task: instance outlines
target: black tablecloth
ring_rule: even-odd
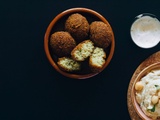
[[[138,65],[149,56],[159,50],[160,44],[153,48],[147,49],[143,49],[136,46],[132,41],[130,35],[130,27],[134,19],[134,17],[142,13],[151,13],[156,15],[159,20],[160,16],[160,2],[157,0],[134,0],[130,1],[116,0],[78,1],[71,0],[66,1],[56,0],[16,0],[14,1],[10,0],[0,1],[0,27],[1,31],[0,38],[0,111],[0,120],[64,120],[116,120],[121,119],[126,120],[130,119],[127,106],[127,95],[128,85],[133,74]],[[95,10],[104,16],[109,22],[113,29],[115,37],[115,51],[112,60],[107,68],[102,72],[96,76],[85,80],[77,80],[65,77],[60,74],[51,66],[46,57],[43,46],[44,40],[44,35],[47,28],[52,19],[61,12],[67,9],[76,7],[83,7]]]

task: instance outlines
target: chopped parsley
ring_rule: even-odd
[[[154,105],[152,109],[148,109],[152,112],[155,112],[155,106],[157,105]]]
[[[159,85],[155,85],[156,89],[159,90],[160,90],[160,86]]]

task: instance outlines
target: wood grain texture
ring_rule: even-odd
[[[128,89],[127,97],[127,101],[128,109],[130,116],[132,120],[141,120],[141,119],[136,112],[132,104],[131,95],[131,89],[134,81],[137,76],[140,72],[141,71],[146,67],[154,63],[159,62],[160,62],[160,51],[157,52],[150,56],[139,65],[135,71],[130,81]]]

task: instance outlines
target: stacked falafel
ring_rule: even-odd
[[[58,31],[52,34],[49,41],[50,46],[54,53],[58,56],[58,60],[57,63],[58,65],[62,70],[70,72],[77,71],[81,70],[81,65],[85,60],[85,63],[88,59],[88,66],[92,72],[100,72],[103,67],[105,63],[106,55],[105,49],[109,47],[111,43],[112,35],[112,31],[109,25],[108,25],[101,21],[93,21],[90,25],[86,18],[82,14],[78,13],[72,13],[67,19],[65,23],[65,30],[63,31]]]

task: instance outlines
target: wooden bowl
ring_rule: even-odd
[[[56,70],[63,75],[70,78],[80,79],[84,79],[92,77],[96,75],[106,68],[110,62],[113,56],[114,51],[115,47],[115,43],[113,31],[112,32],[112,37],[110,46],[108,47],[106,51],[107,56],[105,64],[101,71],[95,73],[90,71],[88,67],[87,67],[80,71],[71,73],[63,71],[58,67],[57,62],[57,57],[56,55],[52,53],[49,43],[50,38],[51,34],[52,34],[57,31],[65,31],[64,28],[66,19],[72,14],[75,13],[79,13],[86,17],[89,23],[89,24],[94,21],[98,21],[96,20],[102,21],[110,26],[111,30],[113,30],[112,29],[108,21],[101,15],[97,12],[93,10],[85,8],[73,8],[66,10],[57,15],[51,22],[48,27],[45,34],[44,39],[44,49],[47,57],[50,63],[55,69]]]
[[[135,92],[136,94],[135,86],[136,82],[140,81],[142,77],[143,77],[148,74],[151,70],[158,69],[160,69],[160,62],[156,62],[158,63],[154,63],[150,65],[145,68],[138,74],[133,83],[133,85],[131,89],[131,98],[133,106],[137,114],[144,120],[153,120],[145,114],[142,110],[136,99],[136,95]],[[160,120],[159,118],[158,120]]]

